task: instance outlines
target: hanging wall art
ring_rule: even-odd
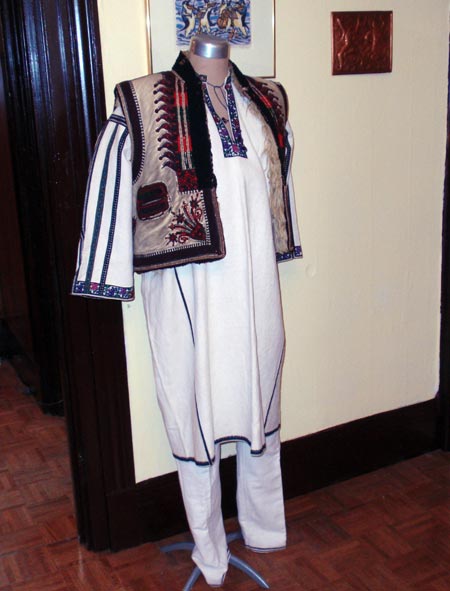
[[[332,30],[332,75],[338,75],[387,73],[392,71],[393,11],[351,11],[349,12],[333,12],[331,16]]]
[[[275,31],[274,0],[147,0],[147,12],[150,64],[151,71],[155,72],[169,69],[175,60],[178,51],[188,49],[192,37],[199,33],[207,33],[227,40],[231,46],[231,59],[248,75],[267,77],[275,77]]]

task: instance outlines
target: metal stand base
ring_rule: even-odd
[[[248,564],[244,561],[231,554],[230,556],[229,563],[243,572],[257,583],[261,587],[265,590],[270,588],[267,582]],[[179,542],[160,548],[165,553],[169,553],[176,550],[187,550],[192,551],[194,547],[194,542]],[[199,577],[201,573],[200,569],[196,566],[190,576],[182,590],[185,591],[190,591]],[[234,532],[226,536],[228,545],[231,542],[242,538],[241,532]]]

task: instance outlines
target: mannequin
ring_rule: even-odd
[[[229,59],[229,45],[222,40],[200,35],[193,40],[189,54],[180,53],[172,69],[117,84],[115,109],[101,133],[90,171],[76,273],[72,293],[89,297],[128,300],[134,298],[134,272],[142,274],[141,290],[151,348],[158,401],[177,468],[188,521],[195,545],[191,556],[210,586],[220,586],[231,560],[221,512],[220,453],[222,442],[236,441],[238,517],[245,545],[254,552],[268,552],[285,548],[286,534],[280,464],[280,388],[284,351],[284,331],[277,262],[301,257],[290,171],[292,138],[287,119],[287,101],[282,87],[275,82],[247,77]]]

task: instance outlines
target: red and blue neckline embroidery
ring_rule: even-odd
[[[228,158],[233,157],[238,157],[247,158],[247,149],[244,144],[242,136],[238,113],[231,80],[231,73],[226,80],[223,87],[226,95],[226,105],[228,110],[231,129],[231,136],[224,121],[217,113],[212,103],[209,93],[205,76],[201,75],[199,77],[202,82],[203,94],[205,102],[216,125],[222,145],[224,157]]]

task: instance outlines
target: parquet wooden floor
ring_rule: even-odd
[[[450,454],[436,451],[305,495],[286,502],[289,543],[288,550],[272,554],[255,554],[245,550],[240,542],[232,543],[232,551],[258,569],[276,591],[450,591]],[[77,542],[66,439],[63,418],[44,416],[33,400],[22,393],[23,387],[9,364],[3,361],[0,369],[0,591],[181,591],[193,567],[187,553],[177,552],[166,557],[154,542],[117,553],[96,554],[87,551]],[[256,591],[259,587],[238,571],[230,568],[223,590]],[[202,579],[193,587],[197,591],[210,589]],[[237,529],[235,519],[226,523],[228,531]],[[178,535],[169,542],[187,538]]]

